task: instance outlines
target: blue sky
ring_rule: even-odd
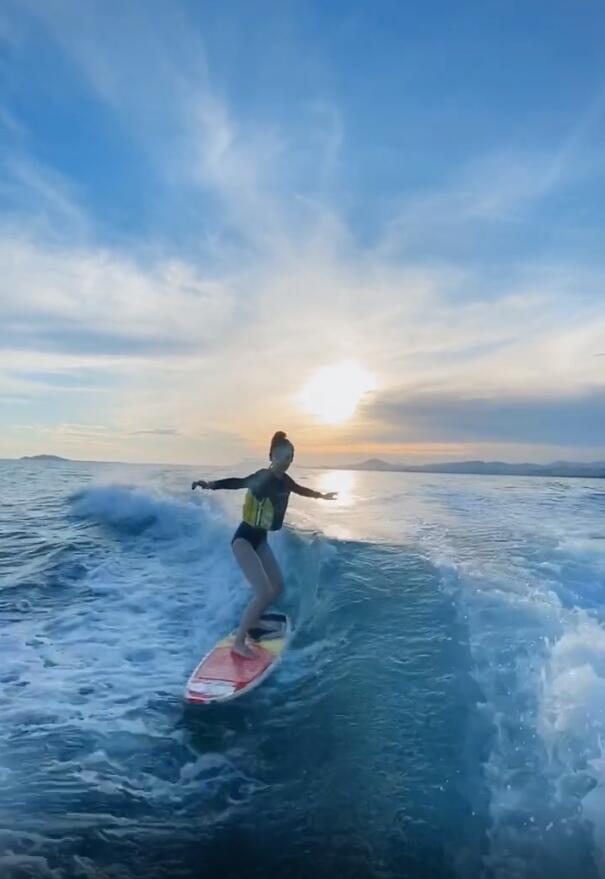
[[[0,454],[10,456],[47,451],[87,458],[228,463],[261,453],[275,428],[289,430],[305,463],[339,461],[373,454],[393,460],[605,458],[602,427],[605,386],[605,212],[605,11],[600,3],[392,2],[84,2],[7,0],[0,11],[0,253],[0,316],[5,329],[0,347]],[[312,401],[308,388],[323,385],[325,393],[358,400],[347,416],[333,424],[322,417],[332,400]]]

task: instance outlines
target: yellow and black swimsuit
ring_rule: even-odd
[[[239,537],[247,539],[255,548],[266,539],[266,533],[270,530],[279,530],[282,526],[291,491],[303,496],[319,498],[322,493],[298,484],[286,473],[280,479],[267,467],[243,478],[233,477],[217,480],[209,484],[212,489],[234,489],[247,488],[243,509],[243,521],[235,533],[232,541]]]

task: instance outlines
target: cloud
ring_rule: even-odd
[[[9,423],[0,435],[0,454],[10,457],[25,454],[53,453],[86,460],[117,460],[134,462],[149,461],[172,463],[177,462],[223,464],[236,461],[251,454],[252,450],[248,442],[236,433],[209,429],[190,436],[172,429],[159,428],[162,433],[157,438],[154,428],[141,428],[141,436],[132,429],[132,424],[115,419],[102,423],[98,421],[60,421],[54,424],[43,424],[36,418],[33,423]],[[169,434],[162,431],[170,430]]]
[[[393,200],[396,206],[378,246],[386,258],[420,255],[434,259],[459,259],[490,264],[500,273],[502,264],[509,270],[527,252],[535,253],[543,246],[552,255],[554,238],[571,252],[582,244],[586,261],[592,235],[578,236],[578,229],[586,227],[589,212],[574,208],[573,189],[586,184],[595,173],[602,173],[585,142],[596,117],[593,105],[571,128],[569,134],[559,143],[523,149],[507,147],[467,159],[461,166],[448,171],[448,176],[437,185],[407,193]],[[600,97],[594,105],[600,109],[603,102]]]
[[[592,116],[580,122],[560,147],[507,150],[471,159],[441,185],[411,195],[391,194],[397,216],[381,212],[375,246],[361,241],[345,218],[353,187],[351,167],[340,167],[346,147],[347,117],[327,89],[307,92],[290,114],[262,115],[228,99],[228,83],[217,83],[210,70],[203,38],[180,4],[125,4],[112,3],[90,2],[83,16],[74,2],[23,0],[21,5],[61,52],[86,113],[100,113],[116,140],[127,142],[141,163],[155,167],[147,188],[161,187],[158,227],[144,216],[131,241],[116,232],[111,247],[95,242],[94,198],[86,211],[77,185],[37,159],[21,123],[6,112],[7,127],[20,142],[3,166],[2,194],[10,197],[13,211],[0,228],[1,392],[8,398],[40,394],[45,370],[49,398],[61,389],[86,392],[80,370],[92,370],[113,389],[105,411],[53,413],[64,438],[90,437],[90,427],[75,427],[88,416],[107,420],[113,442],[148,445],[155,436],[179,454],[193,455],[196,441],[223,450],[240,448],[242,425],[250,438],[264,436],[268,424],[292,426],[303,436],[317,435],[317,425],[293,406],[292,399],[314,368],[353,357],[378,376],[384,391],[364,417],[381,420],[389,437],[414,422],[424,437],[448,428],[459,437],[469,424],[478,435],[488,435],[490,417],[507,438],[518,430],[508,420],[517,417],[526,422],[528,435],[557,437],[555,395],[585,434],[589,432],[598,361],[588,353],[602,348],[605,328],[601,305],[604,277],[578,260],[515,256],[502,271],[503,227],[526,237],[532,211],[586,169],[574,164]],[[170,244],[165,232],[171,218],[163,196],[174,197],[185,218]],[[478,265],[489,229],[499,255],[493,266]],[[174,242],[182,231],[188,242],[186,254]],[[531,395],[543,420],[529,415]],[[354,427],[361,435],[368,427],[361,417]],[[461,240],[470,253],[451,252]],[[64,83],[52,80],[47,89],[60,91]],[[389,396],[404,381],[409,390]]]
[[[26,134],[26,128],[16,119],[14,115],[7,107],[0,105],[0,124],[12,137],[23,138]],[[0,22],[0,36],[1,34],[1,24]]]
[[[3,330],[0,348],[11,350],[53,351],[75,355],[113,355],[121,357],[172,356],[195,351],[202,352],[213,346],[224,329],[232,321],[234,297],[228,285],[205,279],[192,266],[179,261],[159,260],[143,268],[131,259],[100,248],[59,248],[9,236],[0,237],[0,260],[4,267],[0,285],[0,320]]]
[[[78,368],[38,370],[29,368],[7,370],[7,374],[11,380],[24,383],[24,387],[33,388],[40,387],[41,393],[49,390],[57,390],[63,393],[70,390],[77,392],[88,392],[93,391],[98,392],[113,385],[112,376],[105,371],[89,369],[78,364]]]
[[[562,172],[556,153],[527,154],[501,153],[472,160],[451,179],[432,191],[426,191],[407,197],[399,212],[389,224],[381,246],[385,252],[405,251],[428,239],[431,245],[443,251],[448,243],[459,243],[470,237],[476,247],[476,230],[481,225],[483,233],[493,225],[509,224],[516,226],[527,222],[529,209],[546,196],[560,181]]]
[[[343,144],[344,123],[338,106],[319,93],[299,104],[286,125],[282,120],[263,117],[235,111],[222,86],[213,79],[202,33],[182,6],[153,4],[151,11],[135,3],[119,10],[119,28],[116,24],[116,4],[91,2],[85,16],[77,15],[77,5],[69,0],[51,0],[41,5],[33,0],[23,0],[23,5],[82,74],[82,83],[90,90],[92,98],[113,114],[122,136],[136,146],[137,152],[155,167],[158,183],[173,195],[180,192],[182,209],[204,219],[206,240],[199,240],[199,249],[219,260],[223,252],[230,259],[237,253],[240,261],[257,256],[296,253],[310,226],[330,213],[323,202]]]
[[[0,190],[4,202],[3,225],[6,229],[11,222],[13,227],[26,225],[30,234],[44,235],[46,239],[69,239],[72,243],[90,233],[90,224],[87,216],[78,204],[74,187],[65,176],[35,161],[21,150],[18,154],[8,154],[1,167]]]
[[[605,384],[573,394],[529,395],[515,395],[498,397],[479,397],[470,393],[437,390],[411,391],[378,395],[367,408],[367,414],[378,424],[386,427],[383,438],[399,437],[401,441],[412,440],[419,442],[463,442],[467,443],[494,442],[526,443],[547,445],[596,446],[605,434]]]
[[[42,315],[37,319],[29,318],[26,327],[23,321],[7,321],[6,326],[11,335],[0,340],[0,348],[12,351],[17,348],[51,352],[69,352],[73,355],[117,355],[122,357],[135,358],[147,355],[162,356],[178,355],[188,351],[201,351],[199,343],[150,334],[140,337],[134,331],[118,332],[103,332],[87,329],[76,323],[72,328],[60,323],[56,328],[52,326],[53,318]]]
[[[179,431],[169,428],[152,428],[150,429],[140,430],[132,432],[133,435],[144,435],[167,436],[179,436]]]

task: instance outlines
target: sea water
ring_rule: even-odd
[[[605,877],[605,483],[597,480],[292,470],[299,482],[340,495],[332,503],[292,496],[284,530],[269,537],[286,577],[282,606],[297,626],[291,649],[273,675],[252,693],[223,707],[185,707],[182,696],[186,679],[201,656],[233,627],[250,593],[231,555],[230,538],[239,520],[242,492],[191,492],[191,480],[228,474],[208,468],[23,461],[0,461],[0,687],[0,879],[260,876],[321,877],[552,879]]]

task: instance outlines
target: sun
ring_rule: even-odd
[[[297,395],[298,403],[321,422],[327,424],[339,424],[348,420],[354,413],[362,397],[377,386],[371,373],[355,361],[350,360],[323,367],[315,371]]]

